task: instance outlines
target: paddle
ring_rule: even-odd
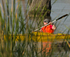
[[[53,23],[65,17],[66,16],[68,16],[68,14],[66,14],[62,16],[51,22],[52,23]],[[46,26],[50,24],[49,22],[47,25],[44,26]],[[36,31],[40,29],[35,29],[37,30],[33,30]],[[43,26],[39,28],[45,27]]]

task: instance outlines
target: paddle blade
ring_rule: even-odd
[[[56,20],[56,21],[69,15],[67,14],[66,14],[62,16],[57,19]]]

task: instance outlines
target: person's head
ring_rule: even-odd
[[[48,24],[50,21],[49,19],[45,19],[44,21],[44,25]]]

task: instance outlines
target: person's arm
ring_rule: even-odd
[[[52,28],[54,31],[56,29],[55,25],[53,25]]]
[[[55,30],[56,28],[56,26],[54,24],[53,26],[51,21],[50,24],[52,25],[51,28],[51,29]]]
[[[41,27],[40,32],[43,32]]]

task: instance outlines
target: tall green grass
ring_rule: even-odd
[[[40,13],[39,11],[40,10],[38,6],[37,11],[33,11],[37,13],[33,14],[32,19],[32,21],[28,16],[28,7],[27,9],[28,5],[28,3],[26,7],[25,4],[26,4],[25,1],[24,2],[23,0],[24,4],[19,0],[15,1],[17,0],[11,0],[11,8],[9,5],[9,0],[3,1],[5,0],[2,0],[2,4],[0,4],[0,57],[46,57],[46,55],[45,52],[43,55],[42,53],[42,49],[43,45],[42,47],[42,42],[39,43],[36,37],[36,41],[35,43],[32,39],[34,35],[33,36],[32,31],[36,29],[37,28],[38,28],[42,25],[45,14],[46,16],[47,11],[50,11],[46,9],[46,13],[45,11],[44,15],[41,15],[41,14],[43,11],[45,7],[45,5]],[[47,57],[56,57],[61,56],[59,57],[65,56],[63,54],[65,53],[60,54],[57,50],[57,44],[54,49],[54,43],[51,44],[53,44],[52,47],[52,51],[48,53],[50,55],[47,55]],[[24,41],[21,41],[20,38],[20,34],[23,35],[25,35],[25,37]],[[18,41],[16,41],[17,35],[19,37]],[[4,39],[4,35],[6,35],[5,39],[6,37],[5,41]],[[41,47],[40,49],[38,46],[39,44]],[[31,38],[31,41],[28,39]],[[68,56],[66,52],[65,54]],[[14,5],[18,4],[17,5],[17,6]],[[21,8],[25,7],[24,8],[24,9]],[[24,10],[24,15],[23,13]],[[36,14],[38,14],[39,12],[39,15]],[[30,24],[29,22],[30,20]],[[36,26],[34,25],[36,24]],[[13,36],[14,34],[14,38]],[[35,21],[35,24],[34,23]],[[58,53],[55,53],[56,52]]]

